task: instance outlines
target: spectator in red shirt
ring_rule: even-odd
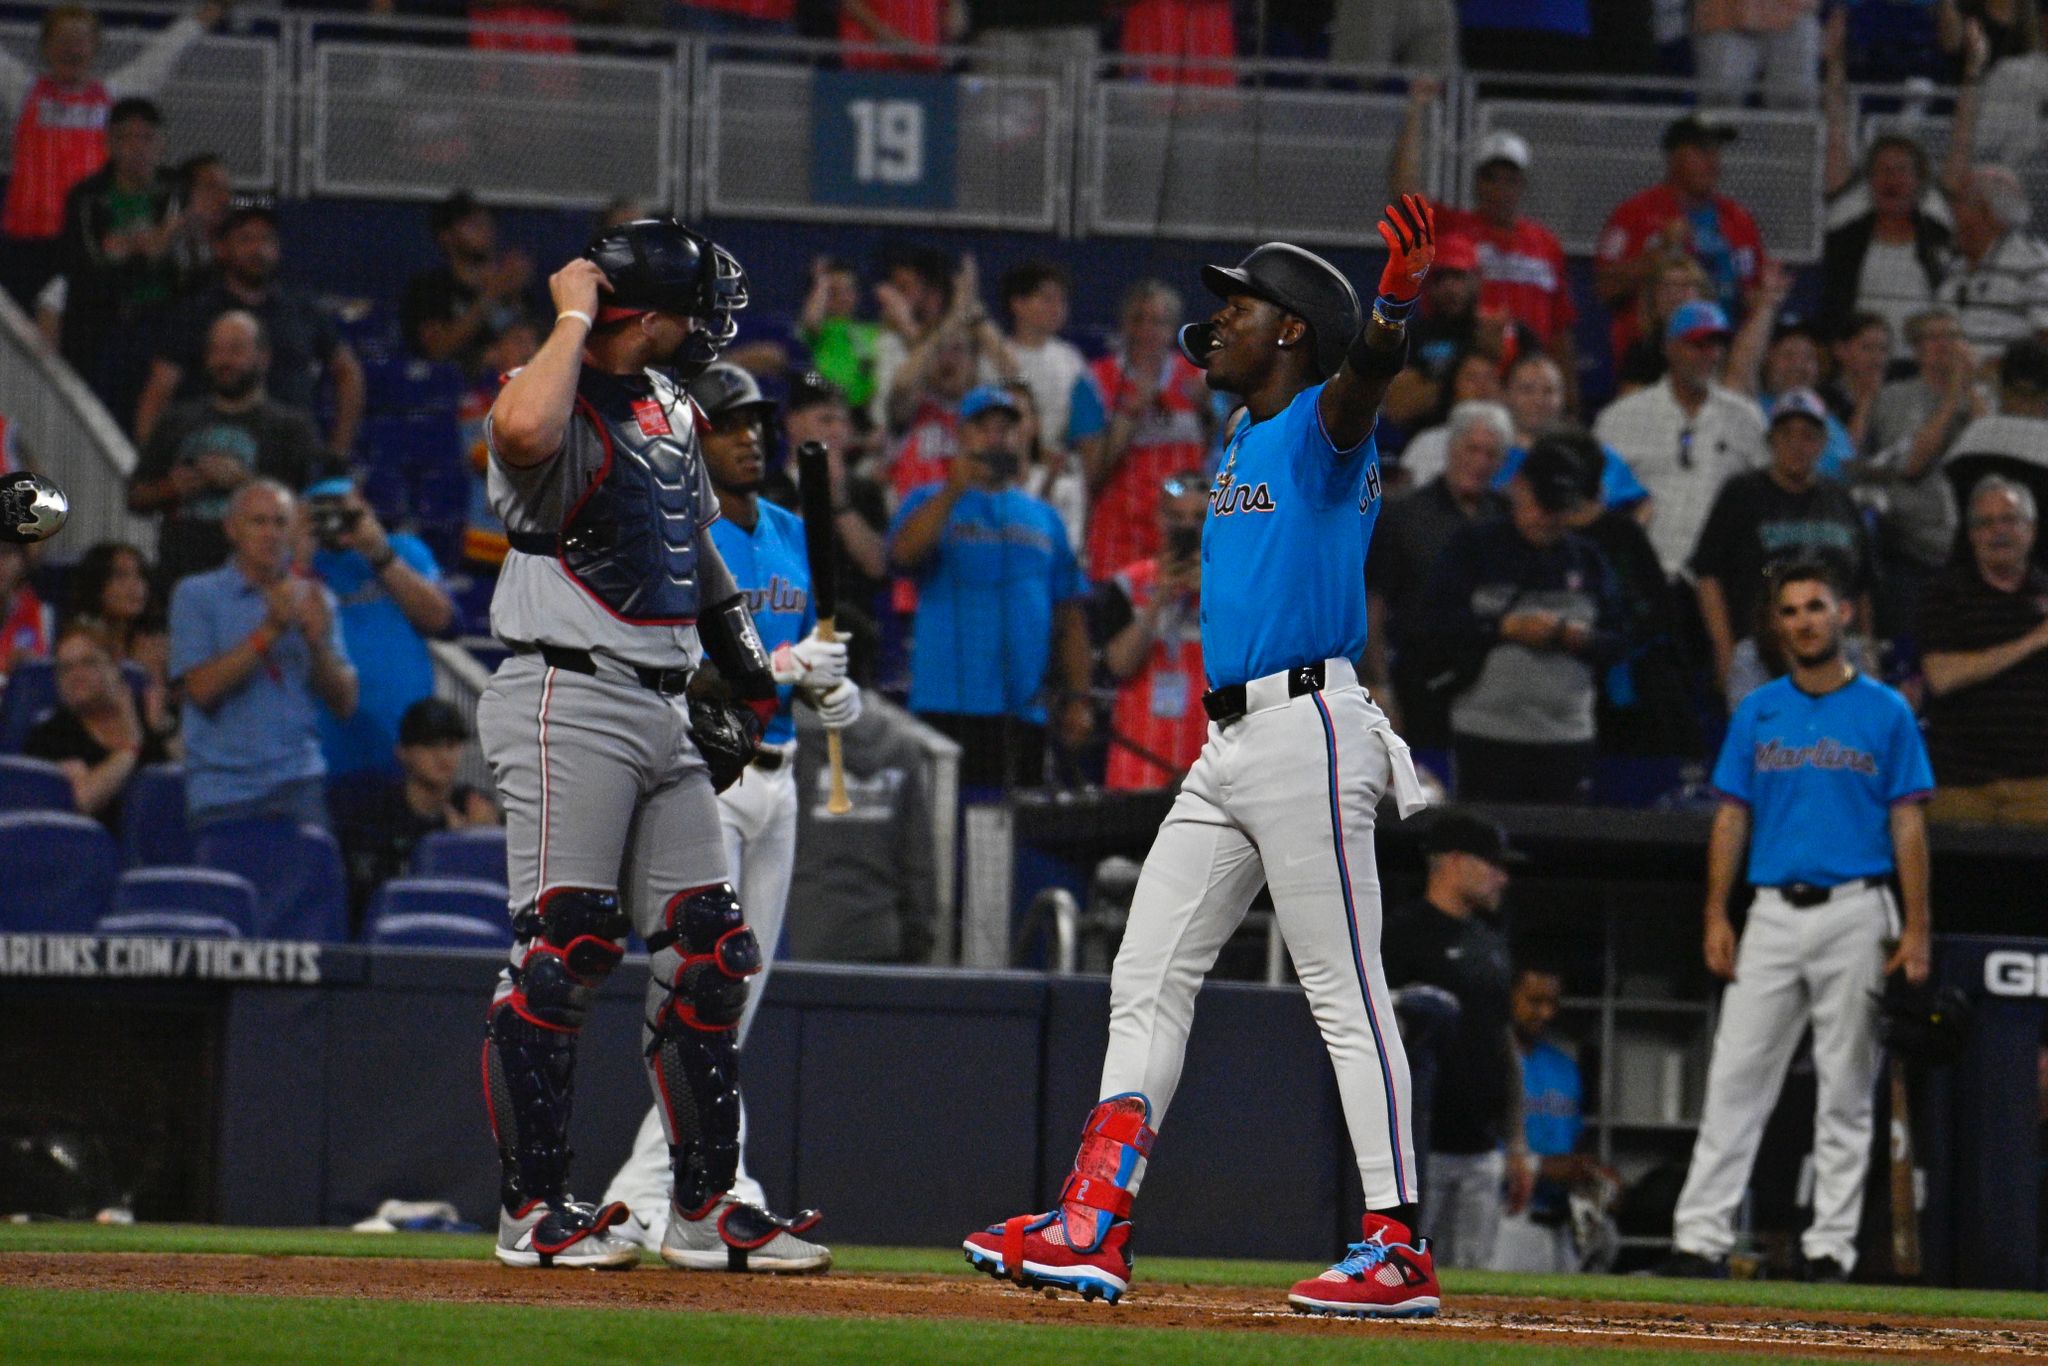
[[[116,99],[157,94],[181,54],[222,16],[224,5],[208,0],[191,15],[160,31],[131,62],[99,81],[90,74],[101,44],[98,15],[81,4],[60,5],[44,13],[38,41],[43,71],[33,71],[5,49],[0,49],[0,110],[14,114],[11,172],[0,212],[0,281],[27,310],[58,267],[66,197],[76,184],[100,169],[107,161],[107,119]]]
[[[1156,493],[1169,474],[1203,465],[1211,433],[1212,406],[1200,372],[1183,358],[1173,343],[1183,317],[1184,303],[1179,293],[1161,281],[1147,278],[1130,287],[1122,303],[1120,337],[1110,353],[1092,364],[1091,370],[1110,415],[1109,427],[1087,472],[1093,499],[1085,561],[1099,577],[1157,554],[1161,545]]]
[[[1233,86],[1237,75],[1226,63],[1238,56],[1235,23],[1230,0],[1133,0],[1124,12],[1118,49],[1127,58],[1154,57],[1170,59],[1154,65],[1127,64],[1124,71],[1152,82],[1212,86]],[[1178,65],[1174,63],[1218,63],[1214,65]]]
[[[1570,295],[1563,249],[1552,231],[1520,213],[1532,154],[1527,140],[1512,132],[1498,129],[1481,140],[1475,150],[1471,210],[1439,204],[1436,208],[1438,238],[1463,237],[1474,244],[1481,284],[1479,304],[1483,311],[1503,313],[1527,327],[1569,376],[1576,373],[1570,332],[1577,315]],[[1418,78],[1410,83],[1410,98],[1401,132],[1396,141],[1389,177],[1391,194],[1423,193],[1422,138],[1428,110],[1442,92],[1442,82],[1434,78]]]
[[[1722,149],[1738,136],[1733,128],[1701,114],[1688,114],[1670,123],[1662,137],[1667,172],[1663,181],[1620,204],[1611,214],[1598,246],[1594,283],[1601,299],[1615,315],[1610,338],[1617,363],[1638,335],[1636,306],[1643,291],[1654,282],[1664,261],[1689,257],[1704,267],[1714,290],[1711,296],[1732,317],[1739,313],[1745,294],[1759,283],[1768,258],[1754,218],[1743,206],[1718,191],[1722,168]]]
[[[838,32],[842,42],[850,46],[841,56],[842,67],[851,71],[937,72],[943,63],[937,48],[943,43],[957,41],[964,35],[966,23],[964,0],[839,0]],[[853,50],[856,45],[871,48],[879,44],[893,51]]]
[[[978,378],[978,358],[973,332],[964,328],[944,326],[919,347],[921,371],[911,404],[911,415],[890,462],[890,483],[899,499],[921,485],[944,480],[957,446],[958,404]]]
[[[1207,508],[1207,479],[1198,466],[1171,475],[1156,486],[1155,540],[1162,546],[1159,555],[1126,564],[1097,590],[1097,627],[1108,635],[1102,653],[1105,668],[1118,682],[1105,784],[1111,790],[1152,789],[1174,783],[1198,757],[1206,736],[1207,718],[1201,702],[1205,681],[1200,642],[1200,541]]]
[[[54,615],[28,584],[28,548],[14,543],[0,542],[0,681],[22,661],[43,658],[49,653],[54,631]]]

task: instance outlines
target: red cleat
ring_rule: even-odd
[[[962,1244],[970,1263],[991,1275],[1030,1288],[1057,1288],[1113,1303],[1127,1290],[1133,1267],[1128,1245],[1131,1226],[1127,1220],[1115,1219],[1090,1251],[1079,1251],[1068,1237],[1066,1221],[1059,1210],[1038,1216],[1021,1216],[968,1236]]]
[[[1295,1285],[1288,1298],[1296,1312],[1361,1317],[1428,1317],[1438,1313],[1441,1293],[1428,1240],[1412,1238],[1409,1230],[1396,1220],[1368,1213],[1363,1218],[1364,1241],[1350,1245],[1346,1257],[1326,1272]]]

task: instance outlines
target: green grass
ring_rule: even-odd
[[[1377,1366],[1586,1366],[1587,1350],[1428,1339],[1427,1330],[1358,1325],[1358,1333],[1311,1339],[1295,1335],[940,1321],[692,1314],[684,1324],[673,1314],[642,1310],[590,1310],[313,1299],[0,1290],[1,1355],[9,1362],[119,1366],[490,1366],[533,1360],[842,1363],[852,1366],[905,1363],[973,1362],[976,1366],[1085,1366],[1170,1361],[1179,1366],[1260,1366],[1370,1361]],[[1598,1366],[1700,1366],[1699,1352],[1600,1351]],[[1712,1363],[1766,1363],[1767,1355],[1715,1356]]]
[[[1816,1286],[1787,1282],[1714,1282],[1595,1276],[1541,1276],[1447,1270],[1442,1277],[1447,1295],[1498,1295],[1637,1302],[1744,1305],[1808,1312],[1882,1313],[2026,1320],[2048,1319],[2048,1294],[1886,1286]],[[252,1254],[482,1259],[489,1255],[489,1239],[482,1235],[406,1234],[357,1234],[338,1229],[269,1230],[190,1225],[99,1226],[87,1224],[37,1223],[0,1226],[0,1252],[108,1252]],[[1284,1289],[1311,1269],[1303,1264],[1139,1256],[1137,1286],[1184,1284]],[[970,1274],[956,1249],[834,1247],[836,1269],[869,1274]]]

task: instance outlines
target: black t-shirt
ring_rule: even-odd
[[[2004,779],[2031,779],[2048,776],[2048,652],[2037,652],[1990,679],[1941,695],[1930,695],[1926,703],[1927,743],[1937,783],[1943,786],[1971,786]],[[1928,584],[1921,600],[1917,627],[1923,654],[1980,651],[2010,642],[2036,628],[2048,614],[2048,574],[2035,567],[2018,590],[2006,594],[1986,584],[1973,565],[1950,566]]]
[[[1381,956],[1389,988],[1419,983],[1440,987],[1455,996],[1461,1007],[1457,1030],[1441,1049],[1430,1145],[1433,1151],[1463,1155],[1490,1151],[1504,1142],[1512,1099],[1511,1085],[1520,1084],[1510,1037],[1511,960],[1506,935],[1479,914],[1455,919],[1421,898],[1387,913],[1381,933]]]
[[[1442,476],[1394,499],[1384,510],[1369,546],[1366,576],[1368,590],[1386,599],[1389,643],[1398,646],[1421,626],[1417,615],[1422,594],[1437,559],[1454,534],[1463,527],[1505,513],[1506,501],[1492,491],[1483,495],[1475,512],[1468,515],[1456,502]]]
[[[1819,557],[1832,565],[1852,596],[1872,588],[1873,552],[1860,511],[1844,485],[1825,477],[1798,494],[1786,490],[1764,469],[1732,476],[1717,495],[1689,564],[1697,576],[1717,579],[1725,596],[1734,640],[1748,639],[1753,633],[1766,568],[1779,560]]]
[[[210,453],[226,454],[260,476],[275,479],[294,490],[302,489],[325,473],[328,457],[308,414],[269,400],[243,411],[224,412],[203,399],[174,405],[157,424],[132,476],[134,483],[163,478],[179,463],[191,463]],[[229,549],[221,526],[232,492],[202,494],[166,514],[159,543],[158,566],[165,582],[218,566],[226,560]]]
[[[400,321],[405,345],[414,355],[425,356],[419,333],[422,323],[451,321],[469,310],[482,295],[459,279],[450,265],[445,263],[413,277],[406,286],[400,306]],[[529,301],[516,297],[497,301],[484,325],[461,352],[451,358],[472,374],[481,368],[486,339],[511,323],[534,312]]]
[[[26,756],[56,762],[79,760],[91,767],[103,762],[112,752],[98,742],[75,713],[60,706],[34,726],[25,737],[22,751]],[[170,762],[163,738],[146,730],[138,758],[138,766]],[[97,817],[111,833],[119,834],[122,803],[118,796],[103,807]]]
[[[212,322],[224,312],[239,309],[253,313],[265,327],[272,362],[264,385],[271,397],[283,405],[311,412],[317,407],[320,379],[340,344],[333,323],[307,298],[274,283],[261,305],[250,306],[217,280],[194,295],[176,310],[158,355],[182,371],[178,398],[197,397],[205,391],[204,355],[205,338]]]
[[[391,774],[360,772],[337,780],[329,791],[329,807],[348,873],[353,918],[359,918],[382,883],[407,873],[414,849],[426,835],[449,828],[451,817],[465,808],[475,789],[460,783],[454,788],[446,808],[427,817],[416,813],[406,799],[403,779]]]

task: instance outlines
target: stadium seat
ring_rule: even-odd
[[[195,838],[197,864],[241,875],[256,888],[257,910],[251,927],[256,938],[340,942],[348,939],[345,872],[339,848],[331,834],[316,825],[300,825],[287,820],[228,821],[201,829]]]
[[[504,885],[472,878],[396,878],[384,885],[372,903],[366,937],[371,944],[393,946],[504,949],[513,942]]]
[[[0,811],[49,810],[68,812],[75,811],[73,790],[69,779],[58,765],[50,761],[9,754],[0,756]]]
[[[433,832],[423,838],[413,852],[410,872],[416,877],[459,878],[478,879],[504,887],[508,881],[505,833],[502,827],[491,826],[469,829]]]
[[[144,766],[131,779],[123,796],[122,839],[125,863],[129,868],[190,865],[196,862],[192,838],[186,823],[185,770],[178,764]]]
[[[0,932],[91,934],[100,916],[109,909],[118,871],[118,852],[110,835],[96,819],[65,812],[21,812],[0,815],[0,869],[4,869],[9,888],[0,898]]]
[[[257,888],[243,876],[210,868],[190,866],[138,869],[123,873],[115,889],[112,912],[101,920],[102,933],[199,933],[241,937],[250,933],[257,915]],[[226,929],[185,929],[167,928],[187,921],[211,923]]]

